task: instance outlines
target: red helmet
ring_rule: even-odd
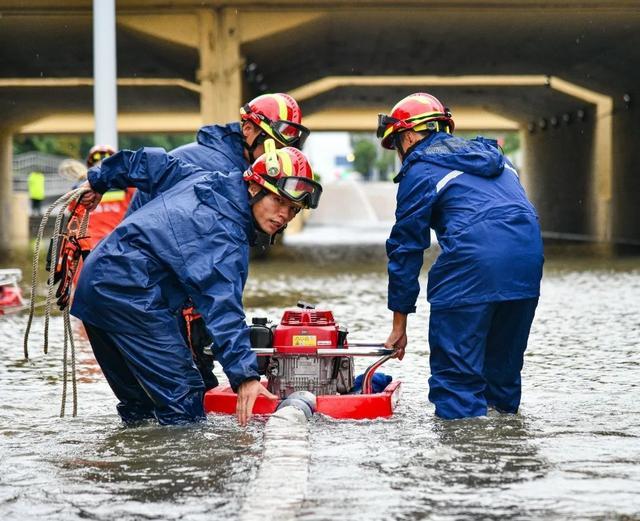
[[[86,161],[87,166],[91,167],[103,160],[115,154],[116,150],[112,147],[108,145],[94,145],[90,150],[87,156]]]
[[[394,149],[394,137],[401,132],[411,129],[415,131],[424,131],[422,130],[453,132],[455,125],[450,112],[438,99],[428,93],[414,93],[398,102],[393,108],[390,116],[379,114],[378,119],[377,137],[382,138],[382,147],[389,149]]]
[[[265,145],[266,152],[258,158],[244,174],[244,179],[258,184],[268,191],[284,197],[306,208],[317,208],[322,190],[321,185],[313,179],[314,175],[311,167],[305,155],[294,147],[285,147],[276,151],[274,140],[266,140]]]
[[[301,124],[302,114],[297,102],[289,95],[282,93],[260,95],[240,108],[241,120],[251,122],[262,129],[267,136],[272,138],[282,145],[301,149],[310,131]]]

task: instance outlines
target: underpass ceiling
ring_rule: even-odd
[[[525,10],[513,4],[493,2],[494,8],[465,8],[429,2],[437,7],[421,4],[405,5],[403,10],[387,7],[334,10],[314,21],[241,45],[248,63],[256,63],[270,91],[288,91],[327,76],[412,75],[553,75],[613,97],[617,111],[626,92],[635,101],[640,95],[640,6],[576,9],[554,7],[553,2],[537,9],[530,2]],[[0,78],[92,77],[92,21],[86,10],[79,14],[36,16],[16,15],[0,16]],[[545,87],[423,87],[446,101],[454,111],[466,106],[482,108],[520,122],[574,112],[586,103]],[[196,82],[198,51],[118,25],[118,76],[125,77],[180,78]],[[92,88],[0,88],[0,109],[4,122],[28,121],[56,110],[92,110]],[[421,89],[417,87],[343,87],[303,101],[303,110],[308,114],[336,107],[389,107],[405,94]],[[135,106],[135,111],[199,111],[199,99],[195,93],[176,88],[118,88],[120,110]]]
[[[0,78],[79,77],[93,77],[92,20],[90,16],[61,16],[32,17],[0,17]],[[195,72],[198,65],[198,55],[197,50],[119,26],[116,38],[118,77],[181,78],[195,82]]]
[[[564,114],[574,114],[579,110],[588,108],[584,102],[546,87],[448,87],[441,86],[423,88],[444,102],[453,111],[454,119],[458,107],[480,108],[523,124],[543,118],[560,117]],[[418,87],[341,87],[321,94],[301,103],[304,114],[312,114],[317,111],[328,109],[359,107],[368,107],[388,111],[395,102],[410,92],[422,90]],[[372,130],[375,126],[375,113],[372,117]]]
[[[41,88],[4,89],[0,90],[0,114],[2,114],[2,122],[10,121],[15,125],[22,125],[53,113],[78,112],[91,112],[93,105],[93,90],[87,87],[65,88]],[[167,87],[118,87],[118,107],[120,112],[151,113],[159,112],[192,113],[199,106],[199,97],[196,93],[182,89]]]
[[[637,97],[640,80],[640,10],[556,11],[551,9],[468,11],[415,9],[403,14],[391,11],[363,14],[359,11],[327,14],[323,19],[243,46],[243,54],[259,68],[270,91],[286,91],[326,76],[395,75],[552,75],[611,96],[619,104],[625,92]],[[498,112],[508,111],[518,120],[529,118],[528,112],[540,113],[538,106],[542,104],[565,105],[565,97],[545,96],[537,100],[537,94],[523,97],[519,90],[502,89],[498,97],[487,88],[469,89],[443,89],[444,97],[451,104],[465,103],[468,97],[486,98],[483,103]],[[375,96],[390,96],[384,100],[387,105],[418,88],[408,87],[393,92],[380,90]]]

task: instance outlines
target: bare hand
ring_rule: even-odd
[[[86,207],[89,212],[93,211],[97,207],[100,202],[102,198],[102,194],[97,192],[92,189],[88,181],[82,184],[79,188],[88,191],[79,199],[79,204]]]
[[[263,395],[270,399],[277,399],[277,397],[271,393],[257,380],[248,380],[239,385],[238,392],[236,413],[240,426],[246,426],[252,414],[254,403],[259,395]]]
[[[402,360],[404,357],[405,351],[408,341],[407,336],[405,330],[393,330],[390,334],[386,342],[384,347],[394,349],[396,352],[395,358]]]

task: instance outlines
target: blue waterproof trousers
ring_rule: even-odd
[[[204,387],[203,380],[194,364],[192,354],[179,335],[161,334],[150,336],[136,335],[106,331],[84,322],[84,325],[95,356],[113,392],[120,401],[116,408],[125,424],[134,424],[142,420],[156,418],[160,424],[183,424],[206,419],[203,405]]]
[[[437,417],[452,419],[486,415],[488,405],[501,412],[514,413],[518,410],[521,397],[521,371],[529,333],[539,298],[528,299],[485,303],[431,311],[429,329],[430,359],[431,370],[429,400],[435,404]]]

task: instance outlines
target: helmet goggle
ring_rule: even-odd
[[[376,137],[384,139],[393,134],[397,134],[404,131],[412,129],[416,131],[422,131],[426,130],[436,132],[448,129],[449,120],[451,116],[448,111],[445,113],[435,113],[423,114],[402,120],[383,114],[378,114],[378,124],[376,133]],[[398,140],[394,139],[392,142],[397,149]]]
[[[251,177],[251,179],[275,194],[280,195],[306,208],[314,209],[318,207],[322,189],[320,184],[306,177],[288,176],[283,176],[276,179],[269,176],[265,177],[254,173]]]
[[[309,129],[302,125],[286,120],[273,121],[262,114],[253,111],[247,103],[241,109],[247,114],[253,114],[260,119],[260,126],[265,132],[285,146],[290,146],[301,149],[310,133]]]

